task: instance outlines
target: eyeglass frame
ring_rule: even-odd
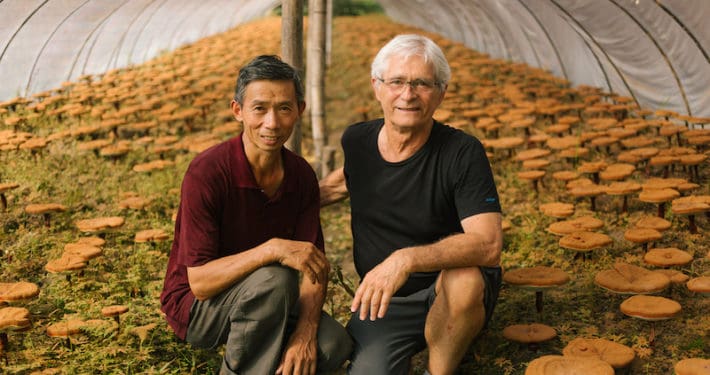
[[[415,92],[422,93],[427,93],[432,92],[436,88],[441,89],[443,82],[434,80],[435,81],[431,81],[419,78],[412,80],[407,81],[400,78],[394,78],[387,80],[380,77],[373,77],[383,84],[389,89],[393,92],[397,92],[398,93],[404,91],[405,87],[408,86]],[[401,81],[401,86],[397,83],[392,81]]]

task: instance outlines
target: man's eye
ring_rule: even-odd
[[[396,86],[402,86],[404,83],[404,81],[400,79],[393,79],[389,81],[389,85]]]
[[[430,88],[433,86],[432,83],[429,82],[424,80],[419,79],[412,81],[411,85],[415,88],[421,87],[422,88]]]

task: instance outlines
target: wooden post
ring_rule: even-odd
[[[316,173],[321,177],[325,176],[329,172],[324,157],[324,149],[327,144],[327,134],[325,126],[325,54],[326,40],[325,36],[326,20],[326,0],[309,0],[309,22],[307,44],[307,55],[308,61],[306,65],[307,71],[306,77],[310,111],[310,115],[314,148],[315,164]]]
[[[326,54],[326,65],[328,68],[331,64],[332,44],[332,35],[333,13],[333,0],[326,0],[326,30],[325,28],[326,38],[325,46]]]
[[[282,0],[282,30],[281,34],[282,42],[281,44],[283,60],[293,66],[303,78],[303,0]],[[294,126],[293,132],[286,145],[291,151],[299,155],[301,154],[301,124],[300,120]]]

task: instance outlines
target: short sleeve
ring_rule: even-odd
[[[477,139],[471,137],[460,150],[453,165],[453,172],[456,176],[456,180],[454,197],[459,219],[461,220],[474,215],[490,212],[501,212],[499,197],[490,165],[483,146]]]
[[[183,180],[181,191],[181,198],[179,214],[179,219],[181,228],[178,240],[180,244],[178,258],[178,263],[187,267],[195,267],[206,263],[218,257],[219,241],[219,224],[216,220],[219,216],[217,203],[219,199],[215,184],[207,181],[205,177],[189,169]]]

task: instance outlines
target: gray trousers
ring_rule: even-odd
[[[204,301],[195,300],[191,309],[190,321],[185,340],[198,348],[213,348],[226,343],[220,374],[274,374],[280,362],[283,349],[297,320],[297,302],[299,295],[299,283],[297,270],[275,265],[260,268],[238,283],[216,296]],[[322,373],[337,370],[351,354],[352,342],[344,327],[324,312],[320,321],[317,339],[318,349],[317,372]]]
[[[417,353],[425,349],[427,345],[424,332],[427,315],[436,298],[435,282],[429,288],[421,290],[405,297],[393,297],[384,318],[373,321],[367,319],[363,321],[359,319],[359,311],[353,313],[347,327],[348,331],[354,339],[355,345],[354,351],[348,371],[348,375],[405,375],[409,373],[410,359]],[[484,305],[487,324],[492,315],[500,289],[502,278],[501,267],[480,267],[485,284],[484,293]]]

